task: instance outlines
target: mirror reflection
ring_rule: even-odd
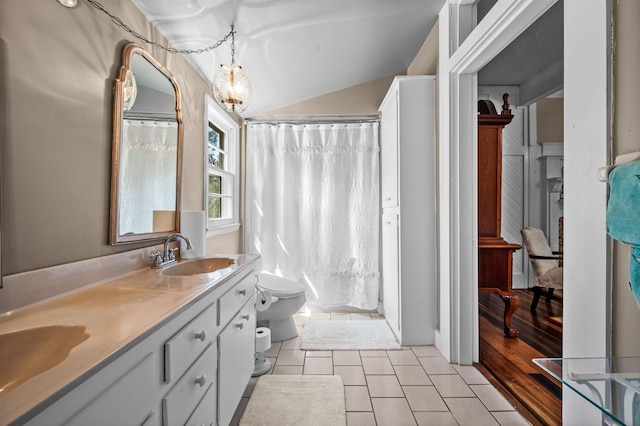
[[[128,44],[123,50],[123,64],[115,84],[114,103],[114,122],[110,238],[110,244],[117,244],[161,238],[179,230],[180,185],[182,130],[179,87],[172,74],[138,45]]]

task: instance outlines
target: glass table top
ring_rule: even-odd
[[[562,383],[580,395],[599,409],[609,418],[618,424],[629,425],[640,425],[640,357],[604,357],[600,358],[547,358],[533,359],[533,362]],[[605,422],[603,417],[603,424],[613,424],[609,421]]]

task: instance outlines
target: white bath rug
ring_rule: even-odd
[[[385,320],[363,320],[359,321],[337,320],[318,320],[304,323],[301,347],[304,350],[391,350],[402,349],[390,328]]]
[[[260,377],[255,386],[239,424],[245,426],[320,426],[331,425],[342,426],[346,425],[346,411],[343,381],[340,376],[296,375],[266,375]]]

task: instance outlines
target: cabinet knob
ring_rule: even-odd
[[[202,374],[202,375],[193,381],[201,387],[202,387],[205,385],[206,381],[206,375]]]
[[[248,314],[244,314],[246,315],[242,315],[241,318],[248,321],[250,319],[250,315]]]
[[[206,330],[202,330],[201,332],[195,334],[195,338],[200,340],[203,342],[204,342],[207,336]]]
[[[240,329],[243,329],[244,325],[243,323],[239,323],[235,325]]]
[[[243,295],[243,296],[246,295],[247,291],[246,289],[240,289],[239,291],[238,289],[238,294]]]

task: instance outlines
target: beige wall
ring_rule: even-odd
[[[323,95],[262,114],[264,117],[307,117],[312,116],[316,117],[329,116],[333,117],[342,116],[377,116],[379,106],[395,76],[391,75]]]
[[[81,0],[75,9],[67,9],[53,0],[0,1],[0,93],[7,94],[0,99],[0,131],[2,168],[2,271],[4,275],[96,257],[150,245],[136,244],[114,247],[108,245],[109,202],[111,162],[111,112],[113,83],[120,62],[123,45],[135,39],[113,24],[108,17]],[[185,135],[183,209],[201,209],[203,202],[203,157],[204,93],[210,92],[208,85],[180,55],[171,55],[157,49],[147,49],[174,74],[181,87]],[[105,0],[101,3],[133,28],[155,40],[165,42],[162,37],[130,1]],[[240,249],[239,233],[212,241],[209,245],[226,252],[236,252]]]
[[[439,22],[436,23],[425,40],[421,48],[407,70],[407,75],[436,75],[438,66],[439,31]]]
[[[548,98],[540,100],[536,104],[536,123],[537,143],[541,144],[548,142],[564,142],[563,132],[564,120],[563,109],[564,105],[563,98]]]
[[[614,19],[614,35],[615,39],[613,91],[614,108],[613,119],[613,157],[623,154],[640,150],[640,120],[638,116],[637,102],[640,97],[640,87],[637,83],[637,79],[640,74],[640,57],[638,53],[638,42],[640,38],[640,29],[637,24],[640,13],[640,3],[636,0],[620,0],[613,3]],[[613,347],[613,356],[638,356],[640,352],[640,311],[628,287],[629,276],[628,272],[630,255],[629,246],[615,241],[613,251],[613,293],[612,297]]]

